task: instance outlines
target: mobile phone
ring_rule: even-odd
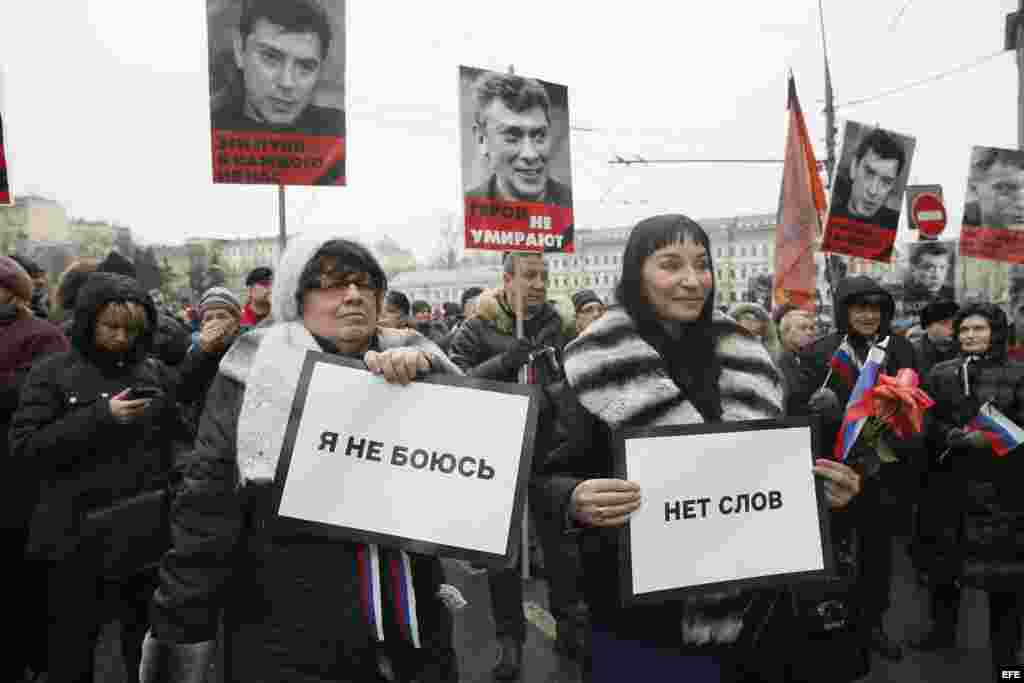
[[[134,400],[155,398],[160,396],[164,393],[158,388],[155,387],[142,386],[138,387],[132,387],[122,398],[122,400]]]

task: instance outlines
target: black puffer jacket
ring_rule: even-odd
[[[967,364],[968,389],[965,393],[964,376],[965,356],[938,364],[929,375],[925,388],[936,403],[929,413],[928,437],[935,457],[930,464],[929,485],[922,511],[922,532],[925,560],[937,580],[959,577],[966,584],[988,589],[1019,587],[1024,579],[1024,497],[1020,493],[1020,484],[1024,479],[1024,449],[1019,448],[1003,457],[996,456],[990,449],[954,448],[939,463],[937,457],[946,450],[950,430],[964,427],[976,416],[981,405],[988,402],[1016,424],[1024,426],[1024,365],[1006,359],[1008,328],[1005,315],[997,306],[976,303],[965,308],[954,321],[955,337],[959,338],[960,323],[968,316],[981,315],[989,319],[993,331],[990,352]]]
[[[499,308],[495,321],[478,318],[466,321],[461,325],[451,343],[450,358],[464,372],[469,376],[508,382],[517,382],[517,370],[509,371],[502,366],[502,355],[517,345],[515,316],[504,303],[499,301]],[[544,304],[536,315],[524,321],[524,337],[536,346],[548,346],[554,348],[559,356],[565,344],[562,321],[556,309],[549,304]],[[535,383],[545,385],[560,378],[557,363],[535,363],[534,367],[542,370]]]
[[[933,341],[924,333],[917,345],[919,369],[923,380],[936,365],[942,362],[954,359],[958,354],[958,348],[956,343],[953,339],[947,340]]]
[[[158,316],[150,299],[132,279],[112,274],[94,274],[78,296],[71,351],[52,355],[34,366],[25,383],[18,408],[12,419],[10,435],[11,454],[30,468],[41,480],[39,502],[31,517],[27,550],[31,555],[53,561],[66,558],[79,547],[82,520],[87,512],[144,491],[158,489],[168,484],[173,446],[183,436],[174,397],[181,377],[150,356]],[[140,302],[147,310],[148,326],[129,353],[118,357],[94,346],[96,319],[103,306],[114,301]],[[113,419],[108,399],[130,386],[156,386],[165,396],[153,400],[145,415],[135,423],[123,424]]]

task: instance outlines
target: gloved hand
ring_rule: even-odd
[[[139,683],[204,683],[212,661],[215,649],[213,640],[190,644],[171,643],[158,640],[152,636],[151,632],[147,632],[142,647],[142,654],[139,671]]]
[[[991,444],[985,437],[983,433],[978,431],[971,431],[966,433],[963,440],[965,445],[971,449],[980,450],[991,450]]]
[[[518,339],[515,346],[501,355],[501,366],[508,372],[517,370],[522,366],[529,362],[531,354],[536,351],[538,347],[526,339]]]
[[[962,448],[967,446],[966,441],[966,431],[961,428],[951,428],[947,434],[946,440],[947,444],[950,448]]]
[[[841,413],[841,409],[839,401],[834,391],[827,388],[822,388],[812,394],[808,402],[808,407],[811,413],[826,418],[837,419]]]

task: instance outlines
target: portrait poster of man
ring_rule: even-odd
[[[213,182],[218,183],[289,185],[345,185],[345,0],[207,0],[207,5]]]
[[[982,259],[1018,264],[1024,263],[1024,151],[985,147],[973,147],[971,153],[960,241],[962,255]]]
[[[940,300],[957,300],[956,293],[957,255],[957,241],[947,241],[923,241],[908,243],[905,247],[908,251],[907,265],[903,279],[903,314],[916,317],[928,303]]]
[[[464,194],[466,248],[499,251],[574,252],[574,234],[567,87],[519,75],[460,66],[459,74],[462,179]]]
[[[903,197],[916,142],[914,138],[848,120],[845,126],[843,148],[832,192],[822,251],[849,255],[882,262],[890,262],[898,226]]]

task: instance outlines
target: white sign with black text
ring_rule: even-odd
[[[524,443],[533,433],[531,399],[524,389],[484,390],[465,385],[483,382],[462,378],[417,381],[405,386],[393,385],[363,369],[307,358],[282,455],[286,468],[277,511],[278,516],[355,532],[355,537],[386,543],[389,539],[417,543],[439,553],[443,548],[505,556],[525,486],[522,480],[529,472]]]
[[[625,477],[641,485],[643,507],[631,519],[627,530],[630,561],[631,586],[623,586],[632,597],[722,583],[826,571],[826,529],[821,525],[820,506],[814,478],[810,426],[733,430],[725,431],[624,438]]]

